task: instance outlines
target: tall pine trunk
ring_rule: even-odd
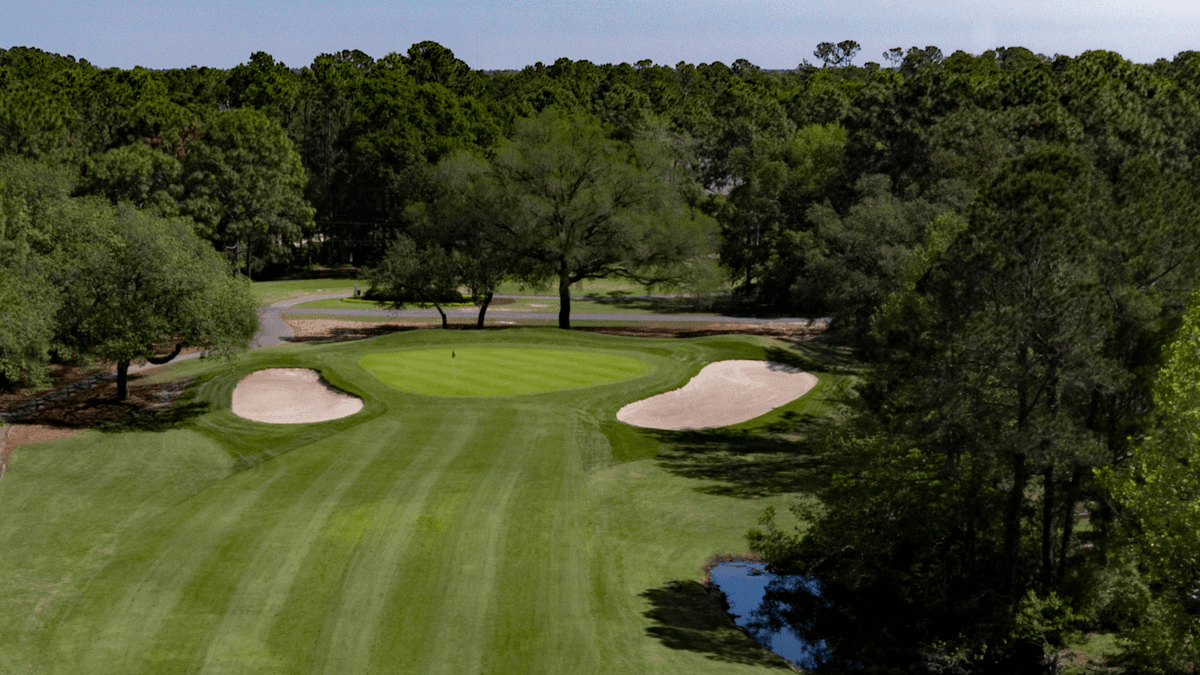
[[[1018,580],[1020,549],[1020,532],[1021,510],[1028,478],[1028,474],[1026,466],[1026,457],[1024,453],[1015,453],[1013,457],[1013,484],[1006,516],[1005,557],[1005,567],[1007,575],[1008,591],[1013,598],[1018,597]]]
[[[1075,522],[1075,516],[1074,511],[1079,488],[1083,475],[1083,467],[1076,465],[1072,472],[1072,476],[1063,503],[1063,520],[1062,533],[1056,577],[1056,582],[1062,584],[1066,574],[1069,549]]]
[[[1044,591],[1049,591],[1053,581],[1053,531],[1054,502],[1055,498],[1054,487],[1054,470],[1052,465],[1043,469],[1043,501],[1041,550],[1041,584]]]

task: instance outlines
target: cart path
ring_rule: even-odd
[[[439,316],[435,309],[398,310],[388,309],[354,309],[296,308],[296,305],[319,300],[336,299],[348,297],[346,292],[307,295],[276,302],[258,309],[261,328],[252,348],[261,348],[290,343],[295,339],[295,333],[283,318],[284,313],[300,313],[345,318],[352,321],[354,317],[386,317],[398,320],[417,318],[435,318]],[[709,323],[782,324],[792,323],[803,325],[819,324],[828,320],[822,319],[741,317],[620,313],[573,313],[571,317],[573,321],[668,322]],[[558,321],[558,312],[525,312],[506,314],[503,309],[491,308],[488,313],[488,320],[495,322],[510,319]],[[454,319],[476,319],[478,312],[477,308],[457,308],[445,310],[447,317]],[[141,366],[130,366],[130,373],[156,367],[146,364]],[[171,363],[175,363],[191,358],[196,358],[199,354],[177,356]],[[534,296],[496,295],[497,298],[529,298]],[[558,296],[546,296],[548,300]]]

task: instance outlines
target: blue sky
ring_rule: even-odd
[[[746,59],[764,68],[792,68],[811,55],[817,42],[854,39],[864,47],[854,62],[879,61],[885,48],[936,45],[947,54],[959,49],[975,54],[997,46],[1023,46],[1040,53],[1076,55],[1088,49],[1110,49],[1135,62],[1149,62],[1200,46],[1200,3],[1159,0],[922,0],[864,0],[852,3],[806,0],[623,0],[572,2],[567,0],[351,1],[214,0],[150,1],[8,0],[0,28],[0,47],[29,46],[86,59],[99,66],[169,68],[195,65],[228,68],[245,61],[253,51],[264,51],[293,67],[309,65],[317,54],[357,48],[376,58],[426,39],[441,43],[474,68],[513,69],[562,57],[599,63],[634,62],[644,59],[667,65]]]

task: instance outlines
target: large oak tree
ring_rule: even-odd
[[[245,280],[232,277],[220,255],[193,233],[191,223],[182,219],[166,219],[125,206],[113,207],[98,199],[71,199],[49,212],[46,227],[56,245],[48,255],[51,280],[62,303],[57,318],[59,343],[74,351],[118,364],[118,399],[128,398],[128,367],[137,362],[165,363],[189,346],[201,347],[210,352],[227,353],[248,347],[258,330],[256,304]],[[169,349],[168,356],[155,356]]]
[[[519,120],[513,138],[501,145],[493,162],[471,184],[470,209],[485,212],[478,222],[483,226],[479,235],[510,254],[525,270],[524,277],[556,282],[560,299],[559,328],[570,328],[571,285],[584,279],[618,276],[649,284],[685,279],[691,266],[710,252],[716,223],[690,206],[686,197],[695,184],[683,174],[666,148],[650,141],[625,143],[607,139],[596,118],[549,109],[534,117]]]

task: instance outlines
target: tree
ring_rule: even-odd
[[[1200,620],[1195,616],[1198,602],[1196,578],[1200,575],[1200,453],[1200,291],[1192,296],[1190,306],[1173,341],[1163,350],[1164,363],[1154,384],[1155,427],[1135,445],[1130,461],[1123,467],[1108,467],[1099,474],[1122,509],[1129,529],[1126,544],[1156,593],[1141,625],[1127,636],[1129,649],[1149,672],[1188,672],[1200,659]]]
[[[393,307],[401,309],[409,298],[416,296],[435,306],[440,315],[443,329],[448,328],[447,317],[440,303],[457,295],[460,277],[459,264],[455,257],[437,244],[430,244],[420,247],[412,238],[405,235],[398,235],[377,265],[366,270],[364,276],[371,284],[372,294],[390,300]]]
[[[417,205],[409,213],[416,224],[416,231],[422,239],[452,251],[459,278],[459,284],[470,289],[472,299],[479,307],[476,328],[483,328],[486,312],[499,285],[504,279],[520,275],[521,265],[499,242],[499,238],[490,232],[497,224],[497,214],[502,213],[507,197],[497,191],[495,182],[490,179],[488,163],[468,152],[460,151],[447,156],[433,170],[433,195],[428,202]]]
[[[822,61],[825,67],[841,67],[851,65],[854,56],[859,52],[861,47],[855,40],[845,40],[836,44],[829,42],[821,42],[813,52],[814,56]]]
[[[570,285],[585,279],[618,276],[649,284],[682,280],[688,274],[688,265],[709,252],[714,223],[688,205],[683,196],[694,184],[683,175],[662,146],[654,143],[623,144],[605,138],[595,117],[569,116],[556,109],[547,109],[537,116],[519,121],[513,139],[500,146],[486,181],[479,181],[479,188],[497,197],[484,237],[529,268],[528,277],[557,281],[560,300],[559,328],[570,328]]]
[[[55,331],[54,317],[60,302],[43,275],[30,260],[28,214],[21,199],[5,194],[4,184],[0,181],[0,383],[9,384],[20,382],[37,385],[45,381],[45,368]]]
[[[300,159],[287,135],[279,125],[256,110],[238,109],[218,113],[200,128],[200,139],[191,144],[183,160],[184,196],[180,211],[195,220],[198,233],[220,248],[244,255],[247,276],[265,262],[287,262],[294,253],[294,247],[312,228],[314,211],[303,198],[306,177]]]
[[[177,201],[182,195],[181,175],[182,171],[180,163],[174,156],[156,149],[145,143],[136,143],[131,145],[121,146],[89,158],[85,164],[86,169],[81,188],[85,194],[97,194],[105,196],[114,204],[125,201],[138,208],[155,208],[165,214],[175,213],[178,209]]]
[[[897,268],[895,292],[872,319],[872,331],[861,353],[871,362],[857,406],[816,441],[838,469],[831,485],[819,492],[824,510],[808,514],[816,524],[790,544],[769,529],[754,536],[773,563],[820,577],[828,589],[821,608],[798,602],[821,615],[836,638],[835,652],[842,663],[929,666],[962,656],[1019,671],[1043,662],[1075,619],[1110,611],[1100,578],[1110,544],[1102,508],[1094,510],[1086,547],[1075,530],[1077,504],[1106,501],[1103,489],[1092,480],[1093,468],[1122,461],[1146,411],[1144,370],[1162,329],[1177,316],[1175,288],[1195,288],[1196,278],[1184,261],[1195,237],[1184,234],[1185,199],[1168,190],[1155,197],[1149,167],[1127,167],[1151,198],[1138,203],[1120,197],[1084,157],[1068,148],[1048,146],[1021,155],[1004,164],[971,206],[966,227],[949,216],[933,220],[922,243]]]
[[[282,62],[276,63],[272,56],[264,52],[254,52],[247,63],[236,66],[229,72],[228,87],[232,104],[237,107],[253,108],[263,113],[284,127],[288,126],[300,90],[299,77]]]
[[[135,362],[166,363],[185,347],[196,346],[211,352],[227,354],[248,347],[258,330],[256,303],[245,280],[232,278],[222,257],[193,233],[191,223],[182,219],[167,219],[125,206],[114,207],[95,199],[71,199],[60,204],[46,225],[57,245],[48,257],[53,283],[62,302],[57,318],[58,341],[68,349],[117,363],[119,400],[128,398],[128,366]],[[173,349],[167,357],[154,356],[164,349]]]

